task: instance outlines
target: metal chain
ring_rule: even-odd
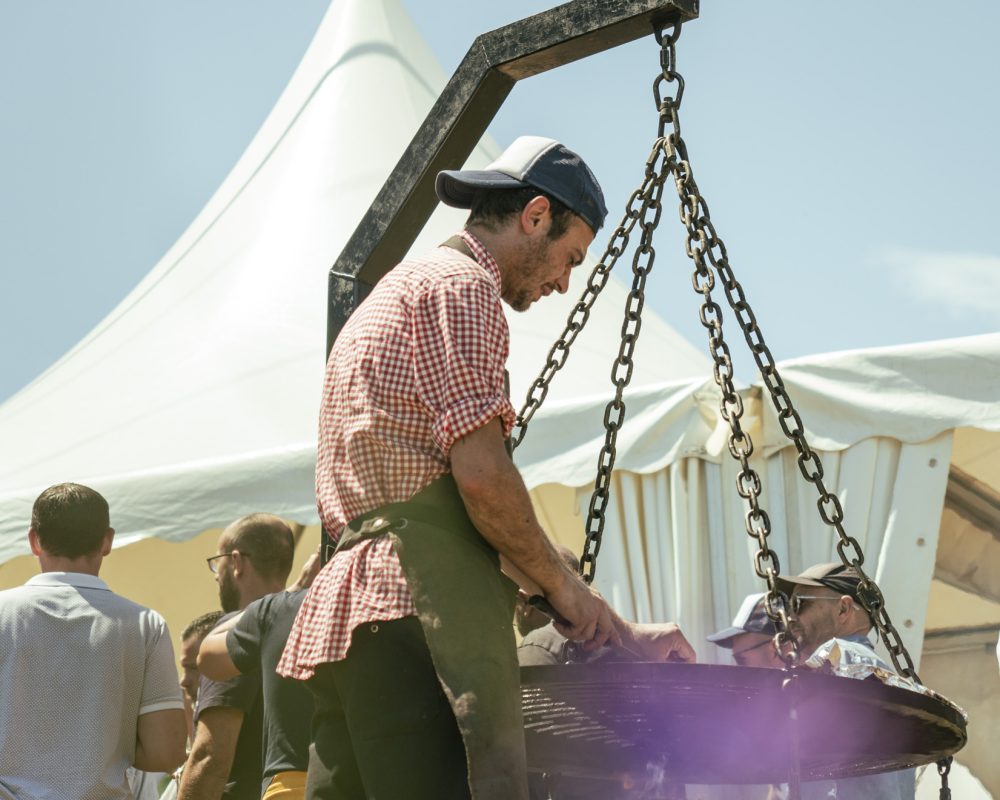
[[[676,24],[667,35],[658,31],[656,38],[661,47],[662,77],[658,78],[654,91],[661,114],[661,141],[681,201],[680,216],[686,230],[685,252],[694,262],[693,287],[702,297],[700,321],[707,331],[715,381],[721,391],[720,414],[730,427],[728,446],[730,454],[740,465],[736,488],[749,507],[744,519],[746,532],[759,546],[753,562],[757,576],[766,581],[765,610],[777,626],[776,647],[789,666],[797,660],[798,654],[794,639],[790,636],[787,614],[777,582],[780,571],[778,555],[768,544],[771,527],[768,513],[760,506],[761,478],[749,461],[754,446],[749,433],[742,428],[743,401],[733,382],[734,372],[729,348],[724,338],[721,307],[711,298],[715,281],[706,259],[709,241],[702,220],[707,220],[707,209],[698,192],[688,158],[687,148],[681,135],[678,112],[684,85],[683,79],[675,68],[675,45],[680,29]],[[664,82],[677,84],[676,97],[661,96]]]
[[[941,786],[939,792],[939,800],[951,800],[951,793],[948,780],[953,760],[950,756],[937,762],[937,769],[941,782]]]
[[[611,375],[615,388],[615,397],[606,406],[604,415],[605,441],[598,458],[597,476],[589,507],[585,531],[586,536],[580,566],[583,579],[588,584],[592,583],[596,570],[596,562],[601,545],[616,453],[617,435],[624,421],[626,408],[623,398],[624,391],[631,379],[634,367],[633,355],[640,331],[646,279],[653,266],[655,251],[652,244],[653,234],[661,218],[663,190],[671,169],[663,144],[663,132],[668,121],[665,108],[660,101],[660,88],[673,66],[661,57],[661,70],[654,82],[654,93],[659,111],[658,136],[647,159],[643,184],[630,200],[630,209],[636,199],[641,200],[637,217],[641,233],[632,264],[633,280],[626,302],[619,353],[613,364]],[[679,103],[682,87],[674,101]],[[678,25],[674,40],[681,30]]]
[[[530,421],[545,400],[552,380],[557,372],[564,366],[573,343],[588,321],[591,309],[606,284],[613,268],[628,246],[631,234],[641,215],[641,199],[650,192],[655,176],[651,176],[647,168],[645,178],[628,200],[624,215],[612,235],[599,263],[595,267],[588,279],[586,287],[569,315],[565,329],[550,350],[544,367],[529,389],[525,402],[518,415],[510,437],[513,449],[517,447],[523,439]]]
[[[897,672],[917,680],[913,662],[887,613],[883,596],[877,585],[863,570],[864,557],[859,541],[847,534],[843,525],[843,510],[838,496],[826,488],[820,459],[807,442],[802,421],[791,401],[741,286],[734,277],[724,244],[717,234],[706,203],[698,192],[677,117],[673,113],[673,130],[666,138],[671,160],[677,164],[675,180],[681,204],[679,213],[687,231],[687,253],[695,262],[694,287],[703,296],[702,323],[710,331],[709,342],[715,364],[716,381],[722,389],[722,416],[731,423],[730,452],[740,462],[741,470],[738,480],[739,493],[751,503],[747,518],[747,530],[760,544],[755,565],[758,575],[768,579],[767,612],[783,632],[787,619],[784,609],[775,607],[776,586],[773,579],[778,573],[778,560],[766,543],[767,515],[756,505],[760,487],[759,476],[749,468],[747,459],[752,451],[749,439],[736,423],[743,407],[731,383],[732,371],[727,348],[722,339],[721,310],[710,298],[714,282],[705,261],[714,267],[772,400],[783,432],[793,443],[798,453],[798,465],[805,480],[815,485],[819,494],[817,506],[824,522],[835,529],[839,537],[837,551],[843,564],[855,568],[859,577],[859,597],[885,643]],[[767,564],[773,562],[773,574]]]

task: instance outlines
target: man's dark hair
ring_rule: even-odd
[[[468,224],[478,224],[494,232],[513,215],[519,214],[528,203],[537,196],[544,196],[549,200],[550,206],[551,226],[547,235],[548,239],[555,240],[564,235],[574,213],[563,203],[549,194],[531,186],[523,188],[503,189],[481,189],[476,192],[471,203]]]
[[[180,638],[182,642],[195,635],[203,639],[217,624],[224,612],[220,610],[216,610],[203,614],[191,621],[183,631]]]
[[[294,535],[286,523],[273,515],[264,513],[254,513],[239,519],[235,536],[228,544],[228,551],[238,550],[244,555],[248,557],[262,578],[286,581],[291,570],[294,553]]]
[[[73,483],[64,483],[50,487],[41,493],[35,501],[32,509],[31,526],[37,534],[39,543],[48,554],[59,557],[76,558],[93,554],[99,551],[110,526],[109,507],[105,498],[91,488]]]

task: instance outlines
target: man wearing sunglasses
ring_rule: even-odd
[[[823,644],[835,638],[854,642],[870,649],[872,657],[876,657],[868,635],[873,626],[872,620],[858,598],[859,576],[855,570],[840,563],[825,563],[812,566],[796,577],[778,577],[778,588],[789,597],[789,617],[790,631],[798,646],[800,660],[806,660]]]
[[[778,577],[778,587],[789,599],[789,627],[798,647],[800,663],[806,661],[833,639],[853,643],[853,652],[865,661],[888,671],[893,669],[876,654],[869,636],[873,623],[858,596],[860,578],[856,570],[841,563],[825,563],[812,566],[795,577]],[[915,774],[912,769],[863,777],[840,779],[832,783],[821,782],[803,787],[803,798],[849,798],[853,800],[913,800],[915,793]]]

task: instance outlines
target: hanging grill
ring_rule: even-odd
[[[929,764],[951,755],[966,743],[965,720],[961,711],[944,699],[873,681],[818,674],[801,674],[797,703],[785,686],[787,671],[699,664],[601,663],[522,667],[522,697],[530,770],[587,778],[611,778],[641,784],[653,768],[662,769],[671,782],[703,784],[734,783],[778,784],[789,781],[793,731],[789,713],[794,702],[798,713],[798,748],[801,780],[818,780],[871,774]]]

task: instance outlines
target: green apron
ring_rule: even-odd
[[[465,745],[471,793],[474,800],[527,800],[528,792],[519,675],[512,624],[516,585],[500,571],[498,554],[473,526],[451,475],[437,479],[406,502],[383,506],[352,521],[342,534],[336,551],[348,549],[361,541],[388,535],[400,560],[439,679],[454,712]]]

